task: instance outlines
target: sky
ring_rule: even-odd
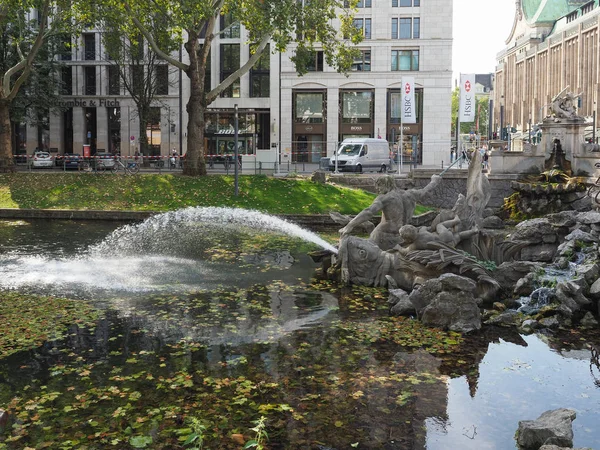
[[[506,47],[505,41],[508,37],[511,30],[515,14],[515,0],[454,0],[453,32],[454,36],[453,47],[453,86],[461,73],[487,73],[494,72],[496,63],[495,55]]]

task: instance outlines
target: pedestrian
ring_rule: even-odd
[[[490,152],[486,151],[483,156],[483,169],[487,172],[489,168],[489,153]]]

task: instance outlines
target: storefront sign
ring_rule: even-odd
[[[412,124],[416,122],[416,110],[415,106],[414,83],[414,77],[402,77],[403,86],[402,101],[401,109],[402,123]]]
[[[304,124],[298,123],[300,124],[295,124],[294,129],[295,134],[323,134],[324,130],[324,124]]]
[[[61,108],[86,107],[120,107],[120,101],[117,99],[102,98],[96,99],[80,99],[76,98],[71,100],[60,100],[56,102],[56,105]]]
[[[475,92],[475,74],[460,74],[460,96],[459,119],[460,123],[472,123],[475,119],[475,107],[476,103]]]

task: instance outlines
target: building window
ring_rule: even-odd
[[[413,17],[413,39],[419,39],[420,37],[420,19],[419,17],[415,17],[414,19]]]
[[[369,123],[372,121],[373,113],[373,91],[350,91],[341,93],[342,119],[342,123]]]
[[[144,59],[144,40],[141,34],[134,39],[130,40],[130,49],[131,59],[134,60],[139,61]]]
[[[420,18],[416,17],[417,18],[392,18],[392,39],[415,39],[420,38]]]
[[[109,152],[115,154],[120,153],[121,133],[121,111],[119,107],[112,107],[107,109],[108,122],[109,134]]]
[[[358,19],[354,19],[354,25],[357,29],[361,30],[364,38],[367,39],[371,39],[371,20],[370,18],[366,18],[364,19],[360,18]]]
[[[359,0],[357,6],[355,7],[360,8],[370,8],[372,5],[372,0]],[[345,8],[349,8],[350,7],[350,3],[349,0],[344,0],[344,6]]]
[[[240,26],[238,22],[233,22],[232,15],[229,13],[220,16],[220,22],[221,38],[240,38]]]
[[[211,91],[212,82],[211,73],[211,66],[212,68],[211,59],[211,52],[209,52],[207,58],[205,74],[204,79],[204,89],[207,93]],[[203,45],[201,43],[199,52],[201,53],[202,51],[202,47]]]
[[[322,72],[323,70],[323,51],[317,51],[313,52],[313,57],[309,63],[307,65],[307,70],[313,72]]]
[[[221,83],[229,76],[239,69],[240,65],[240,44],[221,44],[220,49],[221,54],[220,61],[220,70],[221,68],[220,79]],[[240,82],[239,77],[234,83],[224,90],[221,94],[222,97],[233,98],[240,98]]]
[[[59,52],[59,59],[63,61],[68,61],[72,60],[71,43],[71,37],[68,35],[63,35],[60,37]]]
[[[96,44],[95,34],[92,33],[88,34],[84,34],[84,60],[96,60],[95,44]]]
[[[131,89],[133,95],[140,96],[143,91],[144,85],[144,67],[140,65],[131,65],[130,68],[130,73],[131,79],[130,83]]]
[[[150,110],[146,127],[146,132],[149,151],[149,156],[156,156],[160,155],[161,143],[161,130],[160,125],[161,109],[157,107],[151,107]]]
[[[391,61],[391,71],[419,71],[419,50],[392,50]]]
[[[84,95],[96,95],[96,66],[85,66],[84,69],[84,79],[85,83],[84,90]]]
[[[156,87],[156,95],[169,95],[169,74],[167,65],[155,65]]]
[[[294,121],[297,123],[324,123],[324,97],[323,93],[315,92],[296,92],[294,98]]]
[[[371,50],[361,50],[359,56],[354,61],[351,68],[352,71],[371,71]]]
[[[270,97],[270,47],[268,44],[259,59],[250,71],[250,97]]]
[[[71,65],[66,67],[62,67],[61,72],[61,80],[60,91],[61,95],[72,95],[72,69]]]
[[[388,91],[388,122],[391,124],[400,124],[402,120],[401,117],[404,94],[401,90],[394,89]],[[418,87],[415,91],[415,111],[416,123],[422,123],[423,92],[423,89]]]
[[[120,95],[121,82],[120,77],[120,71],[118,66],[108,66],[108,95]]]
[[[392,0],[392,6],[395,7],[399,7],[397,6],[404,7],[410,7],[414,6],[415,7],[419,7],[420,5],[420,0]]]

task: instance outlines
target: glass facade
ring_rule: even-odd
[[[373,120],[373,113],[374,93],[371,91],[345,91],[341,92],[342,114],[341,118],[342,123],[371,123]]]

